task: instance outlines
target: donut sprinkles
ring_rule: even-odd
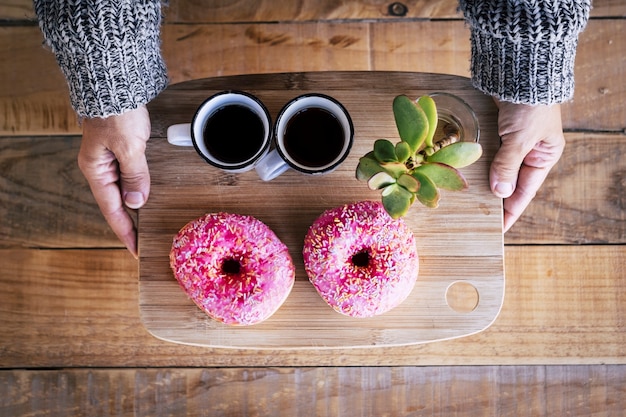
[[[295,269],[287,248],[267,225],[251,216],[219,212],[207,214],[186,224],[174,238],[170,254],[170,266],[178,282],[192,301],[212,318],[228,325],[253,325],[261,322],[273,315],[284,302],[291,291],[295,281]]]
[[[370,201],[362,201],[325,211],[310,227],[304,241],[303,254],[305,269],[310,281],[324,301],[336,311],[348,316],[362,318],[371,317],[382,314],[396,307],[406,299],[414,287],[418,273],[419,262],[414,234],[402,219],[392,219],[387,213],[380,202]]]

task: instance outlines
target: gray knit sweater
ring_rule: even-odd
[[[121,113],[147,103],[167,86],[167,74],[160,47],[161,2],[157,0],[34,0],[35,8],[43,34],[68,82],[71,102],[80,117],[104,117]],[[574,86],[574,61],[578,36],[585,26],[589,16],[590,0],[461,0],[460,7],[470,27],[472,52],[471,67],[472,79],[476,88],[486,93],[507,101],[530,104],[560,103],[572,97]]]
[[[120,114],[147,103],[158,95],[167,85],[168,81],[165,64],[162,58],[160,47],[161,1],[143,0],[34,0],[35,10],[47,44],[55,54],[58,63],[68,82],[72,105],[80,117],[103,117]]]
[[[549,104],[565,102],[574,95],[574,63],[578,39],[587,22],[591,5],[589,0],[466,0],[459,3],[471,30],[471,73],[474,86],[485,93],[506,101],[528,104]]]

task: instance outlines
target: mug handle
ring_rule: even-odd
[[[169,143],[178,146],[193,146],[191,135],[191,123],[185,123],[183,124],[177,124],[169,126],[167,130],[167,139]]]
[[[264,181],[269,181],[277,177],[289,169],[289,165],[284,161],[276,149],[275,149],[266,155],[256,164],[255,169],[260,178]]]

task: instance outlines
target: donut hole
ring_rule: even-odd
[[[223,260],[221,268],[222,272],[226,274],[239,274],[239,273],[241,269],[241,265],[239,261],[233,258],[228,258]]]
[[[356,266],[357,267],[366,267],[369,265],[370,259],[370,255],[368,251],[364,250],[359,252],[358,252],[352,256],[351,260],[352,264]]]

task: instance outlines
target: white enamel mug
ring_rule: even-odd
[[[342,104],[332,97],[321,94],[306,94],[295,98],[285,105],[279,113],[274,129],[275,148],[265,156],[260,159],[255,168],[260,178],[265,181],[269,181],[279,176],[290,168],[305,174],[316,175],[327,173],[332,171],[344,161],[348,155],[353,143],[354,129],[352,121],[348,112]]]
[[[179,146],[193,146],[199,155],[209,164],[225,171],[235,173],[244,172],[252,169],[259,160],[268,153],[270,147],[272,127],[269,113],[261,101],[252,95],[241,91],[223,91],[212,96],[203,102],[196,111],[191,122],[169,126],[167,132],[167,139],[169,143]]]

